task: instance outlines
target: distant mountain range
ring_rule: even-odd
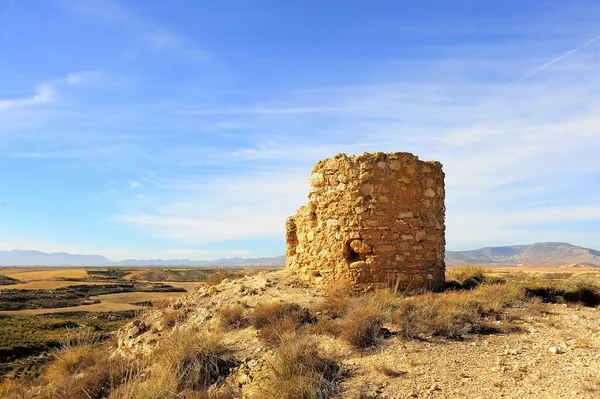
[[[533,265],[576,267],[592,267],[596,266],[600,267],[600,251],[592,249],[576,246],[568,243],[558,242],[544,242],[525,245],[520,245],[497,247],[488,247],[467,251],[446,251],[446,261],[447,265],[454,265],[467,263],[476,264]]]
[[[545,242],[526,245],[520,245],[497,247],[487,247],[474,250],[462,251],[446,251],[446,263],[450,266],[462,264],[558,266],[575,268],[584,267],[600,267],[600,251],[559,242]],[[47,253],[29,250],[14,250],[10,251],[0,251],[0,266],[154,266],[171,267],[180,266],[187,267],[210,266],[285,266],[285,256],[257,258],[225,258],[212,261],[194,261],[187,259],[164,260],[160,259],[129,259],[118,262],[113,261],[105,257],[97,255],[80,255],[65,253]]]
[[[96,255],[81,255],[65,253],[48,253],[31,250],[12,250],[10,251],[0,251],[0,266],[162,266],[166,267],[181,266],[187,267],[200,266],[281,266],[285,265],[285,256],[270,257],[262,258],[227,258],[210,261],[194,261],[187,259],[175,259],[171,260],[153,259],[146,260],[140,259],[129,259],[118,262],[114,261],[102,256]]]

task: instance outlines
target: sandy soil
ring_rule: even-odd
[[[84,278],[88,277],[86,269],[82,268],[5,268],[0,269],[0,273],[22,281],[45,280],[50,280],[56,278]]]
[[[397,335],[382,340],[380,347],[369,350],[354,350],[344,342],[327,335],[318,335],[323,350],[337,354],[349,375],[341,382],[341,391],[336,398],[366,399],[427,398],[582,398],[587,399],[600,398],[600,308],[592,308],[561,305],[540,305],[539,310],[511,309],[512,333],[491,335],[474,335],[462,340],[432,338],[421,341],[404,339]],[[225,282],[210,288],[201,288],[198,292],[175,299],[172,305],[187,315],[181,323],[186,326],[218,323],[218,318],[213,317],[223,305],[241,303],[250,310],[258,304],[274,301],[295,302],[312,308],[323,300],[323,293],[304,285],[284,270]],[[260,381],[272,351],[259,340],[253,326],[224,333],[224,339],[240,359],[246,359],[246,365],[229,377],[234,381],[245,380],[244,392],[251,392]],[[119,335],[120,352],[130,355],[151,353],[162,340],[168,339],[169,333],[161,323],[163,312],[168,312],[169,308],[154,310],[141,316],[148,330],[130,335],[131,325],[122,329]],[[395,371],[395,376],[386,375],[381,366]],[[560,353],[549,352],[550,347],[560,347]]]

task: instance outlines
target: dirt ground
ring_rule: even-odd
[[[318,335],[322,350],[335,353],[348,373],[340,385],[340,391],[336,398],[372,399],[421,398],[600,398],[600,308],[558,304],[541,304],[535,309],[510,309],[510,320],[497,323],[510,323],[509,333],[467,336],[460,340],[431,337],[422,340],[408,339],[395,335],[384,339],[376,349],[358,350],[329,335]],[[323,301],[324,293],[304,285],[284,270],[225,282],[211,288],[202,288],[198,291],[174,300],[173,306],[188,315],[180,323],[187,328],[194,325],[214,325],[219,319],[214,317],[222,306],[238,303],[249,309],[262,303],[282,301],[313,307]],[[245,359],[246,368],[230,378],[245,380],[244,392],[250,392],[259,383],[272,351],[257,336],[254,327],[225,333],[224,339],[235,352],[236,357]],[[122,329],[120,335],[120,351],[130,356],[151,353],[169,334],[161,325],[162,315],[169,309],[157,309],[141,317],[150,330],[132,336],[127,332],[129,327]]]
[[[477,335],[463,341],[441,339],[424,342],[392,338],[374,352],[356,353],[347,349],[345,363],[353,377],[342,385],[349,391],[361,390],[378,398],[600,398],[600,309],[548,304],[547,308],[548,314],[537,317],[529,317],[517,324],[520,331],[501,335]],[[384,365],[399,373],[397,377],[391,378],[377,371],[377,365]],[[561,352],[554,354],[548,350],[552,347],[559,347]]]

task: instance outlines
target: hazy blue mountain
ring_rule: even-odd
[[[514,265],[518,264],[557,265],[570,265],[574,267],[583,265],[600,266],[600,251],[559,242],[544,242],[525,245],[518,245],[498,247],[486,247],[474,250],[446,252],[446,263],[451,266],[464,263],[477,264],[505,264]],[[0,251],[0,266],[160,266],[164,267],[235,266],[285,266],[285,256],[257,258],[225,258],[212,261],[194,261],[187,259],[132,259],[116,262],[99,255],[77,255],[65,253],[47,253],[36,251],[11,250],[13,251]]]
[[[32,250],[13,250],[9,251],[0,251],[0,266],[90,266],[108,266],[117,264],[113,261],[100,255],[81,255],[65,253],[48,253]]]
[[[31,250],[13,250],[9,251],[0,251],[0,266],[166,266],[164,267],[176,266],[281,266],[285,265],[285,256],[258,258],[249,259],[245,258],[227,258],[210,261],[192,261],[188,259],[175,259],[171,260],[153,259],[128,259],[120,262],[116,262],[102,256],[96,255],[79,255],[64,253],[47,253]]]
[[[526,245],[519,245],[500,247],[487,247],[474,250],[464,251],[446,251],[446,262],[449,266],[463,263],[484,264],[527,264],[550,265],[583,264],[600,265],[600,251],[592,249],[576,246],[568,243],[558,242],[543,242]]]

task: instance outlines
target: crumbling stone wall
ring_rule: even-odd
[[[314,166],[310,179],[311,187],[308,204],[300,208],[295,215],[286,220],[287,265],[308,282],[315,284],[345,279],[362,289],[374,287],[388,286],[404,290],[415,290],[441,287],[444,281],[445,222],[444,187],[444,175],[440,162],[422,161],[410,153],[382,153],[378,152],[352,156],[341,154],[319,162]]]

